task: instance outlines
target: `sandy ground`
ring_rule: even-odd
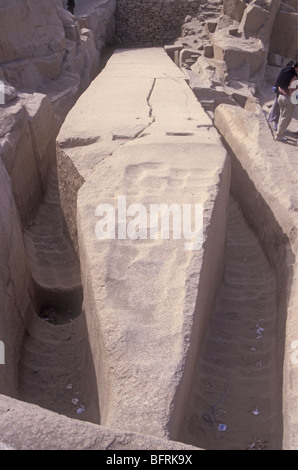
[[[276,449],[279,444],[278,439],[281,434],[277,413],[280,407],[274,394],[276,377],[275,358],[275,342],[277,314],[275,300],[275,278],[256,237],[248,227],[236,202],[231,199],[230,203],[227,236],[226,268],[223,281],[213,314],[209,330],[199,355],[189,409],[185,418],[182,436],[184,441],[193,445],[208,449],[244,450],[249,448]]]
[[[24,341],[19,372],[19,399],[35,404],[47,409],[76,419],[99,423],[98,399],[94,379],[94,373],[84,317],[83,314],[74,320],[63,325],[56,325],[41,319],[37,316],[33,317]]]

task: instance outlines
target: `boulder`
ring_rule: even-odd
[[[214,58],[217,60],[224,61],[226,65],[229,76],[233,78],[248,80],[263,66],[266,55],[266,51],[262,41],[251,37],[248,41],[243,38],[238,38],[231,36],[227,37],[223,30],[218,32],[215,32],[212,38],[214,51]]]
[[[270,46],[270,51],[277,54],[287,58],[291,58],[293,61],[297,57],[297,53],[298,31],[297,32],[298,12],[287,12],[280,10],[277,14],[274,24],[271,37]]]
[[[20,0],[12,0],[1,8],[0,27],[0,42],[1,54],[0,63],[9,62],[22,59],[39,58],[63,51],[65,46],[65,36],[63,27],[56,8],[57,3],[56,0],[51,0],[41,3],[37,0],[29,0],[25,3]]]
[[[4,105],[8,103],[16,98],[18,93],[17,90],[4,80],[0,80],[0,105]]]
[[[1,52],[0,65],[1,73],[9,83],[18,89],[34,90],[46,79],[52,79],[58,77],[61,72],[61,67],[65,52],[65,33],[64,28],[58,13],[58,2],[55,0],[50,0],[41,4],[36,0],[28,0],[25,4],[19,0],[12,0],[11,2],[7,2],[1,10],[0,27],[0,46]]]
[[[269,51],[270,42],[273,28],[276,18],[276,16],[280,7],[281,0],[269,0],[267,3],[260,0],[255,0],[247,6],[241,22],[239,26],[239,32],[243,34],[244,36],[249,38],[251,36],[258,38],[263,42],[267,51]]]
[[[268,10],[267,10],[252,2],[246,8],[243,14],[243,16],[239,26],[239,33],[245,32],[243,33],[255,35],[267,19],[269,14]]]
[[[224,14],[229,16],[235,20],[239,22],[241,21],[244,11],[247,5],[246,1],[240,0],[223,0],[223,12]]]
[[[206,111],[214,113],[216,107],[221,103],[227,103],[232,104],[233,100],[231,96],[231,92],[226,88],[226,70],[225,63],[217,61],[201,56],[191,68],[191,71],[188,72],[190,77],[190,85],[195,95]]]
[[[67,11],[60,0],[50,0],[41,4],[36,0],[28,0],[25,4],[19,0],[13,0],[6,3],[1,10],[0,27],[0,48],[2,52],[0,62],[0,77],[16,88],[26,91],[36,91],[38,87],[57,79],[66,73],[76,75],[82,92],[99,71],[100,51],[105,44],[113,41],[114,33],[114,21],[115,1],[104,2],[99,5],[90,4],[85,6],[87,12],[83,19],[78,19]],[[86,35],[86,28],[90,31]],[[83,27],[84,33],[80,34]]]

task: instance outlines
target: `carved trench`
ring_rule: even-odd
[[[47,191],[33,224],[27,228],[24,238],[30,267],[34,283],[35,296],[34,301],[35,311],[25,333],[19,369],[19,399],[35,404],[70,417],[100,423],[99,409],[93,362],[89,344],[84,312],[82,308],[83,295],[80,276],[80,265],[74,250],[65,233],[63,216],[60,203],[57,173],[55,164],[49,172]]]
[[[280,385],[282,373],[280,357],[282,349],[277,345],[277,336],[280,332],[278,322],[277,279],[273,268],[268,260],[256,235],[248,225],[238,203],[231,197],[228,214],[226,258],[224,277],[217,296],[209,328],[200,347],[191,389],[189,405],[185,414],[180,437],[183,441],[208,449],[238,450],[251,449],[281,449],[282,427],[282,409]]]
[[[235,158],[231,155],[233,165],[227,237],[226,262],[224,277],[216,302],[208,330],[204,335],[203,344],[198,345],[196,364],[189,390],[189,400],[184,405],[183,423],[175,439],[208,449],[281,448],[282,434],[282,371],[285,324],[286,298],[285,291],[290,281],[290,274],[260,241],[261,236],[251,206],[243,195],[242,188],[246,187],[253,199],[260,199],[252,183]],[[25,234],[26,247],[35,284],[37,313],[27,329],[19,372],[19,398],[71,417],[100,423],[99,401],[95,381],[94,367],[90,350],[84,312],[82,308],[83,294],[80,279],[79,261],[69,240],[65,235],[57,181],[57,170],[55,165],[49,177],[48,191],[34,223]],[[271,232],[279,234],[280,229],[265,203],[260,203],[260,215],[263,209],[271,226]],[[287,240],[283,240],[284,251],[287,251]],[[278,276],[277,267],[282,274]]]

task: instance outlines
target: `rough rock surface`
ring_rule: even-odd
[[[35,90],[46,82],[57,79],[65,73],[78,75],[83,82],[80,86],[87,86],[98,71],[99,53],[104,43],[105,36],[110,37],[113,25],[115,1],[101,1],[92,11],[92,15],[87,13],[84,17],[84,22],[80,25],[79,21],[64,8],[61,0],[51,0],[41,3],[36,0],[28,0],[25,4],[20,0],[14,0],[4,4],[1,9],[0,30],[0,46],[1,50],[0,67],[0,78],[6,79],[10,84],[18,89]]]
[[[210,16],[206,17],[206,7],[203,3],[196,16],[187,20],[182,27],[181,35],[171,49],[176,47],[178,58],[176,64],[181,63],[188,71],[191,81],[191,86],[206,109],[212,113],[220,102],[228,102],[234,93],[243,103],[244,97],[254,95],[263,88],[266,78],[266,63],[279,67],[296,58],[295,41],[293,41],[297,34],[297,11],[290,2],[282,3],[278,0],[273,0],[269,2],[256,1],[244,2],[237,0],[225,0],[217,5],[213,3],[210,12]],[[220,82],[209,74],[211,70],[214,75],[220,76]],[[184,54],[185,49],[193,52],[193,56]],[[211,94],[215,97],[216,103],[212,104]],[[288,32],[283,35],[280,30]],[[280,71],[276,70],[276,77]]]
[[[28,1],[25,5],[18,0],[3,5],[1,12],[2,25],[0,35],[1,53],[0,78],[4,79],[4,92],[0,89],[1,98],[0,133],[2,138],[0,144],[1,156],[11,180],[15,199],[23,224],[32,221],[46,189],[48,169],[55,161],[55,137],[67,113],[71,108],[80,94],[89,84],[99,70],[100,58],[100,49],[103,45],[106,32],[109,37],[113,23],[114,2],[100,2],[94,10],[92,1],[88,3],[89,8],[84,17],[84,28],[80,29],[79,21],[64,9],[60,0],[51,0],[41,5],[33,0]],[[49,74],[46,65],[53,62],[57,65]],[[88,29],[89,22],[94,29]],[[17,26],[18,34],[14,34]]]
[[[281,66],[296,55],[297,6],[294,0],[251,1],[231,0],[201,2],[196,13],[185,18],[180,39],[166,49],[176,63],[188,69],[191,87],[214,121],[232,155],[227,159],[212,122],[195,100],[185,82],[186,77],[167,60],[161,51],[118,52],[66,121],[59,138],[59,171],[63,209],[74,248],[81,259],[86,314],[93,355],[88,350],[88,334],[81,306],[80,266],[64,231],[59,198],[51,177],[55,158],[55,137],[69,110],[97,73],[103,45],[113,43],[115,0],[78,0],[74,17],[63,8],[65,0],[1,2],[0,35],[0,175],[1,182],[0,267],[1,284],[0,346],[5,343],[5,365],[0,364],[0,392],[78,418],[74,404],[69,402],[70,390],[80,394],[87,404],[79,418],[121,428],[121,433],[71,419],[1,396],[0,448],[149,448],[186,448],[185,444],[122,432],[122,428],[169,437],[209,448],[239,446],[250,437],[249,448],[297,448],[297,323],[294,309],[297,302],[297,197],[296,115],[288,129],[289,145],[273,142],[273,134],[265,119],[273,103],[272,86]],[[117,205],[117,196],[126,194],[128,203],[165,202],[204,203],[204,243],[202,252],[185,252],[184,240],[96,240],[96,206],[102,202]],[[250,307],[264,314],[264,340],[255,371],[247,354],[235,356],[235,338],[229,333],[225,339],[224,377],[229,377],[228,357],[239,372],[231,393],[225,395],[228,431],[220,434],[203,409],[211,396],[220,392],[221,377],[216,376],[218,347],[222,348],[221,336],[237,312],[230,312],[227,303],[247,298],[241,315]],[[192,2],[171,2],[161,11],[157,2],[147,31],[142,28],[148,17],[135,10],[136,2],[121,2],[133,10],[141,28],[133,32],[132,21],[121,23],[135,36],[142,33],[144,41],[166,21],[158,42],[178,34],[169,12],[174,8],[180,19]],[[253,230],[254,236],[228,198],[229,187]],[[227,209],[229,214],[227,235],[235,253],[231,258],[229,244],[224,271],[224,246]],[[243,331],[241,346],[252,339],[245,320],[232,328]],[[256,416],[263,436],[250,435],[244,423],[252,423]],[[258,395],[264,410],[250,407],[250,419],[245,421],[245,409]],[[247,296],[246,288],[239,293],[239,279],[246,279],[254,295]],[[98,377],[91,394],[86,384],[94,372]],[[74,291],[78,310],[69,310],[70,292]],[[201,386],[210,387],[198,406],[196,400]],[[19,436],[20,423],[30,424],[30,434]],[[246,259],[247,279],[243,269],[237,274],[241,255]],[[48,308],[45,302],[54,300],[60,308]],[[202,426],[202,417],[212,436],[208,438]],[[241,397],[253,390],[242,407]],[[212,307],[218,285],[217,309]],[[68,384],[73,373],[77,383]],[[205,357],[210,361],[206,376]],[[83,441],[76,436],[89,434]],[[260,372],[262,380],[253,380]],[[252,260],[244,255],[249,250]]]
[[[170,441],[151,436],[134,433],[126,433],[119,430],[113,430],[87,422],[83,423],[43,409],[33,405],[29,406],[25,403],[0,395],[0,450],[7,450],[126,450],[179,450],[192,451],[200,449],[182,443]],[[30,432],[20,432],[20,423],[24,423],[24,429],[30,422]]]
[[[59,168],[67,166],[70,181],[79,174],[85,179],[77,197],[77,232],[84,293],[84,305],[97,377],[102,425],[173,438],[177,435],[187,393],[198,343],[207,325],[214,294],[208,287],[208,279],[212,278],[216,287],[223,267],[225,219],[229,185],[229,161],[210,120],[194,97],[185,80],[185,76],[175,67],[162,49],[117,50],[102,73],[92,84],[67,117],[58,137],[59,148],[58,152]],[[185,240],[127,239],[97,240],[95,230],[97,220],[95,210],[99,204],[108,203],[117,208],[117,197],[127,195],[127,207],[131,204],[142,204],[148,209],[150,204],[204,204],[204,248],[194,251],[185,251]],[[75,206],[70,215],[66,209],[66,218],[74,237]],[[67,187],[61,178],[62,205]],[[102,115],[97,109],[106,109],[105,103],[109,103],[109,112]],[[76,135],[81,135],[81,142],[76,140]],[[101,90],[112,90],[110,95]],[[110,143],[110,155],[106,154]],[[113,148],[116,140],[118,148]]]

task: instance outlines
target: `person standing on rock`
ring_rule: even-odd
[[[74,15],[75,1],[76,0],[68,0],[67,3],[67,8],[70,13]]]
[[[286,64],[286,67],[281,70],[276,81],[274,86],[272,89],[276,95],[274,102],[268,117],[268,122],[270,123],[274,123],[273,126],[273,130],[275,131],[277,130],[280,113],[280,111],[278,103],[278,98],[279,94],[278,90],[279,82],[285,74],[289,73],[292,78],[294,61],[291,61]]]
[[[292,119],[294,113],[295,105],[291,99],[291,95],[294,90],[292,85],[295,80],[297,80],[298,74],[298,62],[296,62],[282,70],[277,80],[276,84],[278,88],[278,104],[280,109],[280,113],[275,140],[282,141],[288,141],[284,134],[290,123]]]

